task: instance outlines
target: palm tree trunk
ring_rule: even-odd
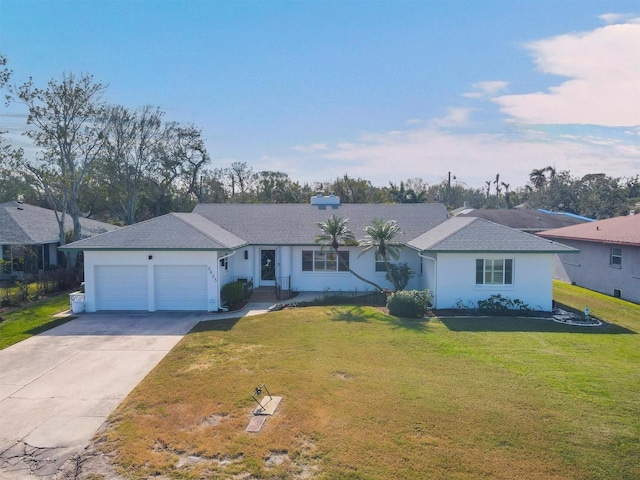
[[[375,283],[361,276],[351,269],[348,264],[347,264],[339,253],[338,249],[334,249],[337,257],[338,257],[338,262],[345,268],[354,276],[360,280],[366,283],[375,287],[380,293],[384,292],[384,289]]]

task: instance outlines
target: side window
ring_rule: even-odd
[[[615,266],[621,266],[622,262],[622,248],[620,247],[613,247],[611,248],[610,257],[610,265]]]
[[[477,285],[513,285],[513,259],[476,259],[476,272],[475,276]]]

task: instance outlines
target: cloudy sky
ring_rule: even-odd
[[[169,119],[201,127],[215,167],[225,167],[236,161],[246,162],[256,170],[281,170],[300,181],[326,181],[342,175],[365,178],[380,186],[418,176],[431,184],[452,175],[469,186],[480,187],[497,174],[514,188],[525,184],[532,169],[551,165],[576,175],[600,172],[622,177],[640,174],[640,3],[636,1],[554,0],[292,1],[104,0],[66,1],[0,0],[0,53],[6,55],[16,83],[32,77],[39,86],[66,73],[92,73],[97,81],[108,84],[107,101],[131,107],[159,105]],[[0,109],[0,129],[9,130],[11,139],[24,128],[24,112],[16,106]]]

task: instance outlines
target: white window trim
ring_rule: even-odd
[[[609,261],[609,265],[614,268],[622,268],[622,248],[620,247],[615,247],[613,245],[610,249]],[[619,263],[614,263],[614,258],[618,258],[619,259]],[[614,254],[614,250],[618,250],[619,254]]]
[[[349,273],[349,270],[340,270],[340,262],[336,257],[336,266],[335,270],[330,270],[324,269],[316,270],[316,255],[335,255],[335,252],[331,251],[322,252],[321,250],[305,249],[301,251],[301,274],[340,274]],[[312,257],[311,270],[304,270],[304,263],[303,259],[305,252],[311,252],[313,253]],[[350,262],[350,252],[347,250],[342,250],[337,253],[342,255],[346,254],[348,258],[348,266]],[[326,266],[326,259],[325,264]]]
[[[474,283],[476,288],[481,289],[494,289],[498,288],[505,289],[511,289],[515,288],[515,258],[511,257],[501,257],[499,258],[475,258],[475,265],[474,274],[476,277]],[[487,261],[495,262],[502,259],[503,263],[502,275],[503,279],[502,283],[485,283],[486,273],[487,273],[486,266]],[[504,283],[507,269],[505,267],[505,263],[507,260],[511,260],[511,283]],[[477,283],[477,263],[480,259],[483,262],[482,283]]]

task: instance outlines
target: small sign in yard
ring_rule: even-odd
[[[247,432],[259,432],[265,422],[267,417],[265,416],[254,416],[250,422],[246,429]]]
[[[259,406],[254,411],[254,417],[250,422],[246,430],[248,432],[259,432],[266,420],[267,416],[273,415],[283,397],[276,396],[272,396],[264,384],[256,387],[251,397]],[[267,393],[259,401],[258,397],[262,394],[263,388]]]

